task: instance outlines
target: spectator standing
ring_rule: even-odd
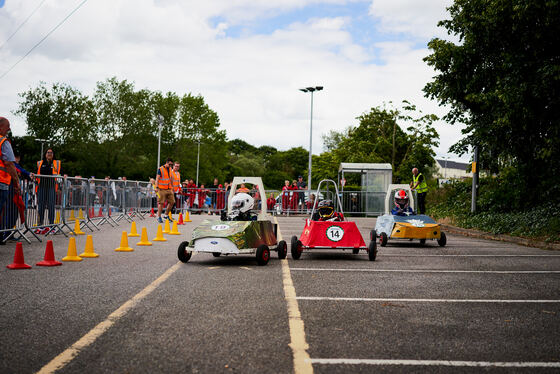
[[[417,168],[413,168],[412,171],[413,176],[413,180],[410,184],[411,189],[417,191],[418,201],[418,209],[420,214],[425,214],[425,201],[428,189],[426,181],[424,177]]]
[[[211,207],[213,210],[217,210],[217,205],[218,189],[220,185],[218,179],[216,178],[214,178],[214,180],[211,193]]]
[[[304,211],[306,207],[305,204],[305,192],[303,191],[307,190],[307,184],[303,181],[303,177],[300,175],[299,177],[298,175],[297,187],[299,191],[298,192],[298,206],[301,206],[301,211]]]
[[[172,181],[173,191],[176,203],[174,206],[172,211],[175,213],[176,212],[176,208],[179,209],[181,208],[180,204],[181,198],[181,193],[180,195],[181,189],[181,178],[179,170],[180,166],[180,162],[176,161],[173,166],[172,175]]]
[[[222,184],[219,184],[216,193],[216,207],[215,207],[217,211],[216,214],[220,214],[217,212],[219,212],[224,209],[225,205],[225,195],[226,191],[223,188]]]
[[[274,210],[274,207],[276,202],[273,194],[272,192],[269,196],[269,197],[267,200],[267,210],[270,212]]]
[[[174,164],[172,158],[167,158],[166,164],[162,165],[158,170],[156,180],[157,192],[159,193],[158,210],[158,217],[157,219],[159,223],[163,223],[162,216],[163,206],[166,201],[167,203],[167,208],[165,216],[164,214],[164,219],[173,219],[170,217],[171,210],[175,202],[173,194],[172,183],[172,169]]]
[[[281,199],[282,203],[282,212],[287,213],[289,205],[290,191],[290,184],[289,180],[285,180],[285,184],[282,188],[282,195]]]
[[[188,205],[191,210],[194,206],[194,205],[198,205],[198,202],[194,200],[196,200],[196,192],[197,186],[194,182],[191,178],[187,186],[189,203]]]
[[[290,201],[290,210],[294,213],[298,212],[297,211],[298,198],[299,194],[296,180],[293,180],[290,189],[293,192],[289,193],[291,194]]]
[[[44,217],[45,209],[48,209],[48,214],[49,224],[54,224],[55,205],[56,193],[58,189],[55,178],[42,178],[38,177],[37,179],[38,187],[37,189],[38,199],[39,227],[44,224]],[[52,148],[48,148],[43,156],[42,160],[37,162],[38,171],[37,172],[37,176],[50,176],[61,175],[61,162],[54,159],[54,152]]]
[[[6,136],[10,129],[10,123],[5,117],[0,117],[0,147],[1,151],[0,162],[0,217],[4,217],[6,209],[5,209],[8,198],[10,185],[13,183],[13,189],[15,194],[20,194],[20,186],[19,181],[14,163],[15,159],[11,145]],[[4,237],[4,233],[0,233],[0,244],[5,244]],[[1,226],[0,229],[5,229],[6,227]],[[6,220],[2,219],[2,223]]]

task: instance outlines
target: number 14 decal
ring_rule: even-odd
[[[334,225],[327,228],[326,233],[327,238],[332,241],[337,242],[341,240],[343,238],[344,234],[344,230],[339,226],[334,226]]]

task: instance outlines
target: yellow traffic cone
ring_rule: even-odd
[[[74,221],[75,219],[75,215],[74,210],[71,210],[70,213],[69,221]]]
[[[163,233],[168,234],[170,233],[170,227],[169,220],[166,220],[165,223]]]
[[[174,221],[173,223],[172,230],[167,234],[174,235],[178,235],[182,234],[178,231],[178,226],[176,221]]]
[[[128,237],[137,237],[141,236],[137,233],[136,223],[134,220],[131,224],[131,230],[129,234],[128,233]]]
[[[79,255],[80,257],[93,258],[99,257],[99,254],[95,253],[94,250],[92,237],[91,235],[87,235],[86,241],[85,248],[83,253]]]
[[[69,240],[67,256],[62,258],[62,261],[77,262],[84,260],[81,257],[77,256],[76,244],[75,239],[74,237],[70,237]]]
[[[54,224],[59,224],[61,220],[60,213],[61,212],[57,210],[56,213],[55,217]]]
[[[74,231],[73,229],[74,234],[79,235],[83,235],[86,233],[82,231],[81,232],[80,223],[79,219],[75,219],[75,226]]]
[[[78,215],[78,219],[83,220],[84,220],[83,210],[80,207]]]
[[[189,211],[187,209],[185,213],[185,218],[183,222],[192,222],[189,215]]]
[[[119,251],[128,252],[135,250],[134,249],[128,246],[128,239],[127,232],[123,230],[121,240],[120,247],[116,248],[115,251]]]
[[[167,241],[167,240],[163,235],[161,224],[159,226],[158,224],[158,229],[157,233],[156,238],[152,239],[154,241]]]
[[[141,238],[140,242],[137,243],[137,245],[142,246],[150,246],[153,244],[148,240],[148,236],[146,227],[143,227],[142,230]]]

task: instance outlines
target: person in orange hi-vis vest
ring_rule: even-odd
[[[5,117],[0,117],[0,147],[1,151],[0,162],[0,220],[4,225],[6,221],[4,217],[6,209],[5,209],[8,198],[10,184],[13,184],[14,194],[20,194],[20,187],[19,180],[14,163],[15,159],[11,145],[6,136],[10,129],[10,123]],[[5,244],[4,238],[4,234],[0,232],[0,244]],[[0,227],[2,229],[8,227]]]
[[[174,162],[173,168],[171,172],[172,182],[172,186],[175,199],[176,203],[173,207],[172,212],[175,213],[176,209],[180,209],[179,203],[180,199],[179,199],[181,191],[181,178],[179,170],[181,164],[177,161]]]
[[[170,219],[170,213],[173,206],[175,202],[173,191],[172,179],[173,167],[174,164],[172,158],[167,158],[166,164],[162,165],[158,170],[156,178],[156,182],[157,192],[159,193],[158,208],[158,217],[157,219],[159,223],[163,223],[162,217],[163,205],[167,200],[167,208],[166,213],[163,218],[166,219]]]
[[[37,176],[37,187],[39,222],[39,226],[44,225],[44,218],[45,208],[48,209],[48,214],[49,224],[54,224],[55,210],[56,192],[58,188],[55,178],[40,178],[41,175],[47,175],[52,176],[57,175],[61,175],[61,162],[54,159],[54,152],[52,148],[48,148],[43,156],[42,160],[36,162],[38,167]]]

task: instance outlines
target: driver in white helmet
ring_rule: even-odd
[[[249,194],[245,193],[238,193],[232,198],[231,203],[231,213],[225,217],[224,216],[225,214],[222,215],[222,220],[237,221],[247,221],[256,220],[256,215],[251,214],[251,210],[254,205],[254,200]]]
[[[391,212],[394,215],[404,216],[407,215],[415,214],[413,210],[409,205],[409,198],[407,192],[404,190],[398,190],[394,196],[394,201],[395,205]]]

